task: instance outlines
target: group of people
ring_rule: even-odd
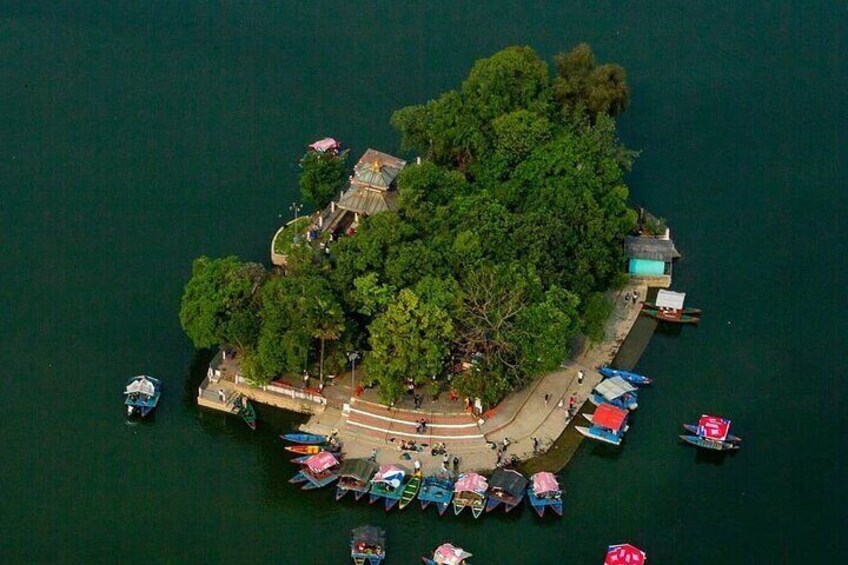
[[[632,294],[629,291],[625,293],[624,297],[625,305],[629,306],[631,302],[631,297],[634,305],[638,303],[639,298],[639,294],[638,290],[634,290]]]
[[[427,423],[426,419],[423,418],[417,421],[416,431],[418,434],[422,434],[426,433],[427,429]]]

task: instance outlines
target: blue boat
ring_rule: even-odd
[[[327,443],[329,436],[305,433],[288,433],[279,436],[280,438],[293,443],[305,445],[318,445]]]
[[[608,378],[615,377],[620,377],[632,384],[641,386],[652,384],[652,379],[643,375],[619,369],[613,369],[607,365],[603,365],[598,368],[598,372],[603,376]]]
[[[139,375],[128,379],[126,388],[123,394],[126,396],[125,403],[128,417],[138,413],[141,417],[147,416],[157,405],[161,395],[161,383],[158,379],[145,375]]]
[[[352,531],[351,542],[351,557],[355,565],[380,565],[386,557],[386,534],[384,530],[373,526],[362,526]]]
[[[371,480],[371,486],[369,492],[369,503],[372,504],[381,498],[384,499],[385,510],[389,511],[399,502],[403,492],[405,484],[408,480],[410,474],[408,470],[395,465],[381,465],[378,471]]]
[[[422,510],[425,510],[431,503],[435,504],[440,515],[443,515],[450,505],[451,500],[453,496],[454,481],[446,476],[431,475],[425,478],[419,491],[418,496]]]
[[[699,426],[694,424],[683,424],[683,427],[688,431],[695,435],[699,435]],[[739,437],[728,433],[725,439],[725,441],[738,444],[742,442],[742,439]]]
[[[613,377],[605,380],[595,386],[589,398],[591,402],[597,406],[606,403],[622,408],[630,410],[634,410],[638,407],[637,398],[637,389],[627,381],[620,377]]]
[[[629,415],[629,411],[611,404],[605,403],[600,405],[594,414],[586,416],[592,424],[589,428],[579,426],[575,426],[576,430],[586,437],[614,445],[619,446],[622,440],[624,432],[628,429],[627,422]]]
[[[506,512],[508,512],[521,503],[525,494],[528,482],[526,478],[519,472],[511,469],[499,468],[494,472],[489,480],[488,496],[485,509],[486,512],[491,512],[503,502]]]
[[[725,441],[714,440],[694,435],[680,435],[679,437],[686,442],[702,448],[719,451],[726,451],[740,449],[738,444]]]
[[[738,449],[741,439],[730,434],[731,421],[723,417],[703,414],[699,420],[697,425],[683,424],[686,429],[691,431],[696,435],[680,435],[680,438],[693,445],[707,449],[719,451],[724,451]]]
[[[563,492],[555,475],[549,472],[540,472],[531,476],[530,483],[527,489],[527,495],[529,503],[540,518],[543,517],[547,508],[551,508],[558,516],[562,516],[563,510],[563,505],[562,496]]]

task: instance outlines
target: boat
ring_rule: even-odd
[[[378,469],[377,464],[370,460],[358,458],[343,461],[339,470],[339,481],[336,487],[335,499],[339,500],[349,492],[353,492],[356,500],[361,499],[368,491],[370,487],[370,481]]]
[[[445,543],[436,548],[433,553],[432,557],[422,556],[422,562],[426,565],[468,565],[467,559],[473,555],[460,547]]]
[[[690,424],[683,424],[683,427],[688,431],[696,435],[699,435],[699,430],[698,425]],[[728,433],[725,440],[732,443],[741,443],[742,439],[739,437]]]
[[[697,425],[688,424],[684,424],[684,427],[696,435],[680,435],[679,437],[685,441],[695,446],[718,451],[725,451],[738,449],[741,439],[730,434],[731,420],[722,417],[703,414],[700,418]]]
[[[305,433],[289,433],[278,436],[285,440],[296,444],[311,445],[320,445],[328,442],[329,436]]]
[[[402,510],[414,500],[419,491],[422,481],[422,474],[420,470],[416,470],[410,478],[404,488],[397,509]]]
[[[351,534],[351,557],[355,565],[380,565],[385,558],[387,546],[385,530],[374,526],[366,525],[354,529]]]
[[[450,478],[444,475],[432,475],[424,478],[422,485],[418,493],[418,498],[423,511],[432,503],[436,504],[439,514],[443,515],[450,505],[454,492],[454,481]]]
[[[598,368],[598,372],[603,376],[608,378],[615,377],[620,377],[634,385],[643,386],[652,384],[652,379],[646,376],[631,372],[619,369],[613,369],[607,365],[603,365]]]
[[[157,405],[161,395],[161,383],[158,379],[145,375],[139,375],[128,379],[124,393],[128,417],[138,413],[142,417],[146,417],[149,413],[153,411]]]
[[[580,426],[575,426],[576,430],[586,437],[614,445],[620,445],[624,433],[627,429],[627,420],[629,416],[629,411],[607,403],[600,405],[591,418],[592,425],[588,428]]]
[[[471,472],[460,475],[454,486],[453,506],[455,515],[459,515],[461,511],[467,507],[471,508],[472,514],[475,518],[479,518],[486,506],[488,486],[488,482],[486,478],[476,473]]]
[[[489,480],[488,498],[485,509],[486,512],[490,512],[503,503],[505,508],[505,512],[509,512],[519,504],[521,503],[525,494],[528,482],[526,478],[519,472],[511,469],[499,468],[494,472]]]
[[[583,415],[586,420],[591,423],[594,423],[594,414],[592,414],[584,413]],[[623,432],[627,432],[629,429],[629,424],[625,423],[623,427],[622,427],[620,431]]]
[[[312,456],[310,455],[302,455],[291,459],[290,462],[297,464],[302,464]]]
[[[311,456],[308,460],[304,462],[304,466],[298,474],[289,481],[292,482],[304,482],[303,490],[311,490],[324,487],[339,479],[338,469],[339,465],[339,461],[332,453],[326,452],[321,452]],[[301,475],[304,480],[300,480]]]
[[[547,508],[551,508],[558,516],[562,516],[563,511],[562,490],[555,475],[549,472],[539,472],[531,476],[530,483],[527,489],[528,500],[530,504],[539,517],[543,517]]]
[[[290,452],[300,454],[314,454],[326,451],[332,453],[336,453],[341,449],[337,446],[325,445],[326,446],[308,445],[295,445],[291,446],[287,446],[283,449]]]
[[[645,552],[634,546],[629,544],[609,545],[607,552],[604,565],[643,565],[647,558]]]
[[[637,388],[621,377],[616,376],[604,380],[594,387],[592,394],[589,398],[591,402],[597,406],[604,403],[612,404],[618,407],[627,409],[634,410],[638,407],[637,396]]]
[[[390,510],[400,501],[409,473],[407,469],[396,465],[381,465],[377,472],[371,480],[371,486],[369,492],[369,503],[372,504],[383,497],[386,512]]]
[[[684,308],[685,294],[662,289],[658,291],[657,298],[655,303],[643,303],[641,313],[661,321],[673,323],[690,324],[696,324],[700,322],[701,310],[696,308]]]
[[[234,401],[234,407],[237,411],[237,415],[241,417],[252,430],[256,430],[257,424],[257,415],[254,407],[248,398],[243,395],[238,395]]]

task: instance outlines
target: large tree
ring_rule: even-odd
[[[312,204],[317,208],[323,208],[327,206],[341,189],[344,181],[347,153],[340,155],[328,152],[323,153],[315,152],[308,152],[301,161],[300,188],[304,200]]]
[[[449,315],[441,307],[422,301],[412,290],[404,289],[382,314],[370,324],[370,341],[371,351],[365,361],[365,378],[380,383],[380,397],[387,402],[395,402],[403,392],[405,379],[411,379],[422,385],[431,375],[442,373],[454,332],[453,324]]]
[[[193,261],[192,276],[184,289],[179,317],[183,329],[196,347],[209,347],[222,344],[229,344],[243,350],[254,346],[258,337],[259,324],[257,292],[265,276],[265,268],[255,263],[243,263],[233,256],[216,260],[203,256]]]

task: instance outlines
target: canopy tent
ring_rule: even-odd
[[[493,474],[489,480],[489,486],[493,489],[499,489],[514,497],[518,497],[524,493],[528,482],[525,477],[515,470],[498,468]]]
[[[549,472],[540,472],[532,475],[532,485],[534,494],[539,495],[543,493],[556,492],[561,492],[556,476]]]
[[[336,465],[338,465],[338,461],[330,452],[321,452],[314,455],[305,461],[305,465],[314,473],[320,473],[327,470]]]
[[[610,545],[603,565],[643,565],[646,560],[646,554],[639,549],[629,544]]]
[[[702,437],[713,440],[722,441],[726,439],[729,432],[731,421],[727,419],[716,416],[702,415],[698,423],[698,434]]]
[[[476,473],[472,472],[461,474],[458,480],[454,486],[454,492],[475,492],[479,494],[485,493],[488,488],[488,483],[486,478]]]
[[[465,559],[471,558],[472,554],[464,550],[449,543],[447,543],[438,547],[434,553],[433,560],[439,565],[461,565]]]
[[[359,481],[366,481],[370,480],[379,467],[369,459],[352,459],[346,460],[342,463],[338,474],[343,477],[351,477]]]
[[[124,394],[130,394],[139,393],[148,396],[154,395],[155,391],[155,385],[143,375],[134,379],[127,387]]]
[[[371,482],[374,483],[384,483],[395,489],[400,487],[407,472],[403,469],[394,465],[381,465],[378,471]]]
[[[615,431],[617,431],[621,429],[629,413],[628,411],[609,404],[604,403],[599,406],[592,417],[592,424]]]
[[[356,546],[367,547],[375,547],[386,548],[386,538],[385,531],[374,526],[366,525],[353,529],[352,534],[354,549],[360,549]]]
[[[613,377],[603,381],[596,386],[594,390],[603,397],[609,400],[613,400],[622,396],[625,394],[633,392],[638,389],[625,380],[621,377]]]
[[[658,291],[655,305],[660,308],[666,308],[676,310],[680,310],[684,308],[685,293],[672,292],[662,289]]]
[[[338,150],[340,147],[340,143],[332,138],[328,137],[317,141],[307,146],[311,149],[315,150],[316,152],[323,153],[330,150]]]

